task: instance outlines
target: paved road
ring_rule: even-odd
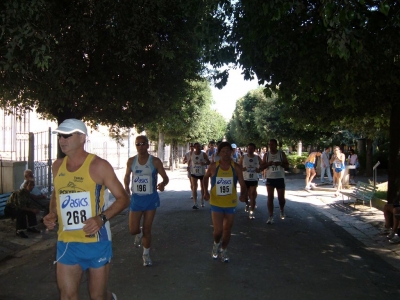
[[[172,179],[167,191],[161,194],[162,204],[157,213],[153,229],[153,243],[151,254],[154,266],[142,267],[141,250],[133,247],[133,237],[128,234],[126,212],[112,220],[114,258],[112,264],[110,289],[116,293],[119,300],[132,299],[289,299],[396,299],[400,297],[399,277],[400,263],[398,253],[400,245],[391,245],[377,232],[376,223],[382,221],[382,213],[374,210],[355,210],[331,197],[334,192],[309,192],[302,190],[304,179],[287,178],[287,217],[284,221],[277,218],[275,224],[267,226],[266,194],[264,186],[259,187],[258,207],[255,220],[248,220],[242,202],[238,206],[229,249],[231,263],[222,263],[211,258],[212,238],[212,226],[208,207],[195,211],[191,209],[189,186],[184,171],[170,173]],[[0,265],[0,299],[58,299],[58,294],[55,281],[55,267],[52,263],[55,255],[53,232],[37,237],[38,242],[15,255],[19,257],[3,261]],[[82,299],[88,299],[85,276],[80,293]]]

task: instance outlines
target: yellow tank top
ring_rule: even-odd
[[[83,222],[91,217],[98,215],[104,210],[105,200],[104,196],[105,186],[97,184],[94,182],[89,173],[89,167],[95,156],[94,154],[89,154],[80,168],[73,172],[69,172],[66,167],[68,157],[65,157],[54,179],[54,185],[57,207],[59,228],[58,231],[58,240],[65,242],[78,242],[89,243],[106,240],[111,240],[111,233],[109,229],[109,222],[99,230],[101,231],[92,237],[87,237],[82,229],[84,225]]]
[[[211,177],[211,185],[210,204],[216,206],[220,207],[229,208],[236,207],[237,203],[237,193],[236,189],[237,181],[237,177],[234,168],[234,162],[232,161],[229,169],[225,171],[220,168],[219,161],[216,164],[216,171],[215,175]]]

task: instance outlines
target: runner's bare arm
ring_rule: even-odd
[[[106,209],[103,213],[107,218],[108,220],[117,215],[128,206],[130,201],[128,194],[117,177],[112,166],[107,161],[96,156],[93,160],[91,164],[89,169],[90,175],[95,182],[102,185],[106,186],[110,191],[115,198],[116,199],[114,203]],[[88,220],[94,219],[100,227],[103,225],[100,217],[94,217]]]
[[[247,188],[244,179],[243,175],[243,171],[240,165],[236,163],[235,164],[235,169],[236,173],[240,186],[241,190],[239,199],[241,202],[245,202],[246,201],[248,197],[247,194]]]
[[[128,159],[127,163],[126,170],[124,178],[124,184],[125,190],[128,194],[128,195],[130,194],[130,190],[129,188],[131,180],[131,172],[132,172],[131,168],[134,158],[135,157],[132,157]]]
[[[157,185],[157,189],[161,191],[164,191],[165,187],[169,182],[169,178],[166,173],[163,165],[160,159],[155,157],[153,157],[153,164],[154,166],[157,170],[159,174],[163,179],[163,181]]]
[[[289,162],[288,162],[286,154],[283,152],[282,153],[282,165],[281,165],[284,169],[288,169],[289,167]]]
[[[208,190],[209,178],[211,177],[215,174],[216,168],[216,163],[211,163],[208,168],[206,172],[206,173],[203,178],[204,192],[204,198],[207,202],[210,198],[210,195]]]
[[[203,156],[206,162],[205,165],[210,165],[211,162],[210,161],[206,153],[203,153]]]
[[[243,158],[245,157],[241,156],[239,160],[239,165],[241,166],[243,171],[246,171],[247,168],[245,167],[243,167]]]
[[[57,213],[57,207],[56,202],[55,191],[54,189],[50,197],[49,214],[47,215],[43,218],[43,222],[47,229],[52,230],[55,228],[57,219],[58,218]],[[56,176],[63,160],[64,159],[57,159],[52,165],[53,183]]]

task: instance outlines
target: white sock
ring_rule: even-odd
[[[143,246],[143,255],[148,255],[149,254],[150,248],[144,248]]]

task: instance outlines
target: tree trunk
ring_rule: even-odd
[[[390,143],[389,148],[389,155],[388,178],[388,188],[387,197],[388,203],[393,203],[396,197],[399,190],[399,179],[400,175],[399,168],[400,167],[399,160],[400,141],[399,137],[400,127],[400,107],[399,103],[394,100],[392,102],[392,107],[390,116],[389,139]]]
[[[373,171],[372,170],[373,165],[372,158],[372,150],[373,142],[371,139],[367,139],[366,142],[367,146],[366,153],[366,175],[368,176],[372,176]]]
[[[158,150],[157,155],[158,157],[164,165],[164,134],[160,131],[159,130],[158,146]]]

